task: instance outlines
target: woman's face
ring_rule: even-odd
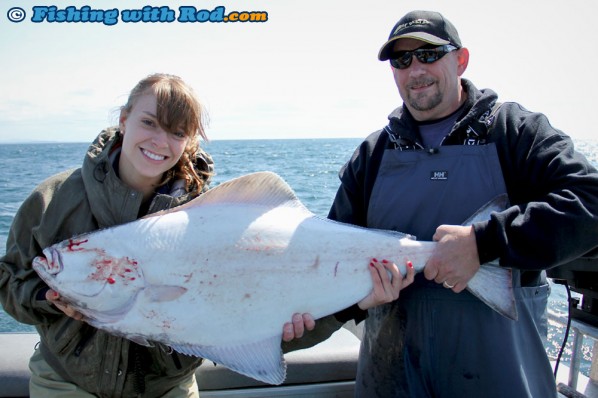
[[[144,196],[152,193],[156,186],[162,179],[163,174],[177,163],[184,151],[189,138],[183,130],[172,133],[163,130],[158,123],[157,114],[157,105],[156,96],[151,92],[138,98],[129,113],[121,113],[120,126],[123,137],[123,142],[119,165],[120,178],[128,185],[144,193]]]

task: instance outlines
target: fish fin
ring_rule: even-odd
[[[475,213],[466,220],[462,225],[467,226],[471,225],[477,222],[489,220],[491,212],[499,212],[505,210],[509,205],[509,199],[507,194],[500,194],[495,197],[491,200],[478,209]]]
[[[170,345],[174,350],[183,354],[201,357],[222,365],[238,373],[266,383],[278,385],[282,383],[286,376],[286,366],[281,347],[281,336],[275,336],[262,341],[249,344],[230,346],[201,346],[179,345]]]
[[[292,188],[276,173],[264,171],[248,174],[228,181],[221,184],[210,190],[193,201],[197,204],[203,205],[211,203],[221,203],[225,202],[236,203],[257,203],[267,205],[274,207],[292,202],[300,202]]]
[[[217,204],[228,203],[246,203],[259,204],[273,208],[281,205],[294,206],[312,214],[302,203],[298,198],[293,190],[280,176],[272,172],[264,171],[249,174],[224,182],[201,195],[193,200],[182,205],[169,210],[153,213],[143,218],[149,218],[163,215],[167,213],[175,212],[185,210],[197,206],[202,206],[217,203]]]
[[[177,299],[187,292],[186,288],[180,286],[166,285],[152,285],[142,290],[150,302],[167,302],[172,301]]]
[[[511,269],[489,264],[484,264],[469,282],[467,288],[471,293],[493,309],[502,315],[516,321],[518,317],[512,283],[512,273]]]

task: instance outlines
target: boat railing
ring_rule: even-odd
[[[569,361],[563,361],[564,363],[568,362],[569,369],[567,381],[566,385],[572,388],[573,390],[582,392],[587,397],[598,397],[598,328],[585,322],[572,318],[570,324],[570,330],[567,338],[567,342],[571,342],[571,353]],[[565,326],[568,320],[549,312],[548,317],[549,321]],[[589,360],[583,355],[584,351],[589,351],[588,345],[584,345],[584,337],[591,339],[592,348],[591,351],[591,359]],[[580,378],[585,376],[581,366],[585,363],[584,369],[589,369],[586,379],[580,384]],[[557,382],[559,378],[557,375]]]

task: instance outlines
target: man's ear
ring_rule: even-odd
[[[464,73],[467,68],[469,59],[469,52],[467,48],[462,48],[458,50],[457,51],[457,60],[458,62],[457,67],[458,75],[460,76]]]

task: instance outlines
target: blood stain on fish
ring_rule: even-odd
[[[77,251],[86,250],[83,248],[76,248],[76,247],[88,242],[88,239],[77,241],[73,239],[69,239],[68,243],[67,250],[73,252],[73,251]]]
[[[120,278],[125,285],[130,281],[136,280],[139,275],[138,262],[128,257],[118,258],[113,258],[105,255],[104,251],[98,251],[98,258],[91,264],[95,269],[95,271],[89,275],[89,279],[99,281],[105,280],[110,284],[116,283],[116,277]]]

